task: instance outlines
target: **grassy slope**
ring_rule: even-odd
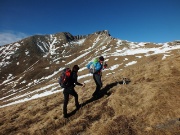
[[[180,102],[179,98],[180,96],[180,55],[172,56],[163,61],[158,59],[162,56],[152,56],[139,62],[139,64],[127,68],[118,74],[114,74],[108,77],[103,76],[103,80],[104,86],[101,91],[101,97],[96,100],[92,99],[91,96],[95,88],[94,82],[92,81],[87,85],[85,89],[78,87],[75,88],[79,95],[79,100],[83,107],[75,113],[74,99],[70,96],[70,101],[68,105],[68,111],[73,115],[68,119],[64,119],[62,116],[63,94],[59,93],[31,101],[0,109],[0,134],[6,134],[10,135],[19,134],[28,134],[45,135],[43,134],[72,135],[82,134],[91,135],[119,135],[124,134],[129,135],[138,134],[142,135],[147,134],[170,134],[172,135],[180,133],[180,110],[179,106]],[[117,83],[116,81],[121,81],[121,77],[122,75],[131,79],[130,83],[126,85],[122,85],[121,82]]]

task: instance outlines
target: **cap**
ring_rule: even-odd
[[[73,69],[78,70],[79,70],[79,66],[78,65],[74,65],[73,68]]]
[[[104,57],[102,56],[100,56],[99,59],[100,61],[104,61]]]

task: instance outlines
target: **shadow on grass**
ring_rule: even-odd
[[[101,89],[98,95],[99,96],[93,97],[92,97],[86,101],[81,104],[80,105],[81,108],[86,105],[92,102],[100,99],[106,95],[109,96],[112,94],[109,92],[108,91],[119,84],[121,84],[122,86],[123,82],[124,81],[119,81],[121,82],[114,82],[105,86],[105,87]],[[76,109],[74,110],[68,114],[68,118],[69,117],[75,114],[78,110],[79,109]],[[126,84],[129,84],[130,82],[131,81],[126,81]]]

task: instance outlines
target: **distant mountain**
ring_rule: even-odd
[[[179,117],[180,112],[179,108],[180,84],[180,41],[175,41],[164,43],[157,43],[132,42],[114,38],[110,34],[108,30],[102,30],[91,34],[74,36],[67,32],[63,32],[50,35],[35,35],[11,44],[0,46],[0,134],[37,134],[41,135],[48,134],[60,135],[87,134],[102,134],[106,135],[113,134],[142,135],[147,134],[151,135],[155,134],[164,135],[164,133],[172,135],[179,134]],[[68,106],[68,111],[72,116],[68,119],[63,119],[62,114],[63,95],[61,92],[62,90],[57,81],[61,71],[66,67],[72,68],[74,64],[78,64],[80,68],[78,75],[79,82],[86,82],[86,88],[77,87],[75,88],[78,93],[81,106],[80,110],[74,112],[74,101],[71,97]],[[101,92],[101,97],[98,99],[93,99],[92,96],[95,86],[93,79],[86,66],[92,59],[100,56],[104,56],[109,68],[104,69],[102,77],[103,85]],[[127,85],[122,85],[122,77],[128,78]]]
[[[107,30],[103,30],[87,35],[82,35],[74,36],[67,32],[63,32],[50,35],[36,35],[29,37],[17,42],[3,46],[0,46],[0,84],[1,89],[0,94],[1,101],[0,99],[0,105],[4,105],[26,97],[32,96],[37,93],[35,90],[44,88],[40,91],[38,93],[51,90],[50,88],[45,88],[48,82],[53,80],[57,80],[60,71],[65,67],[71,67],[75,64],[79,64],[82,69],[85,69],[80,72],[81,75],[88,74],[88,70],[85,70],[86,64],[90,61],[95,57],[104,56],[106,60],[109,65],[110,71],[117,72],[122,70],[130,65],[138,63],[143,58],[148,56],[157,54],[161,54],[163,59],[171,55],[171,52],[177,52],[180,47],[180,43],[176,41],[168,43],[162,43],[158,44],[152,43],[138,43],[120,40],[112,37]],[[88,76],[82,79],[87,80]],[[57,89],[59,89],[57,83],[56,85]]]

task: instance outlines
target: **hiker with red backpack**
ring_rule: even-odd
[[[78,76],[77,73],[79,69],[79,66],[78,65],[74,65],[72,69],[72,72],[69,68],[64,70],[66,70],[66,72],[67,76],[65,74],[63,78],[63,74],[61,78],[60,76],[60,80],[59,83],[62,88],[64,88],[63,92],[64,96],[64,100],[63,111],[64,118],[67,118],[68,116],[67,111],[67,107],[69,99],[69,95],[70,95],[74,96],[75,100],[75,104],[76,108],[77,111],[80,107],[78,99],[78,95],[74,88],[77,85],[84,87],[85,85],[86,84],[82,84],[77,81]],[[69,74],[69,77],[66,77],[68,76]]]
[[[96,98],[99,96],[99,92],[102,86],[102,79],[101,81],[102,74],[102,70],[108,66],[106,65],[108,64],[104,63],[104,57],[102,56],[100,56],[98,60],[97,58],[95,59],[94,60],[94,61],[89,63],[87,66],[88,70],[89,68],[90,73],[94,74],[93,75],[93,78],[96,85],[96,88],[93,94],[91,95]]]

